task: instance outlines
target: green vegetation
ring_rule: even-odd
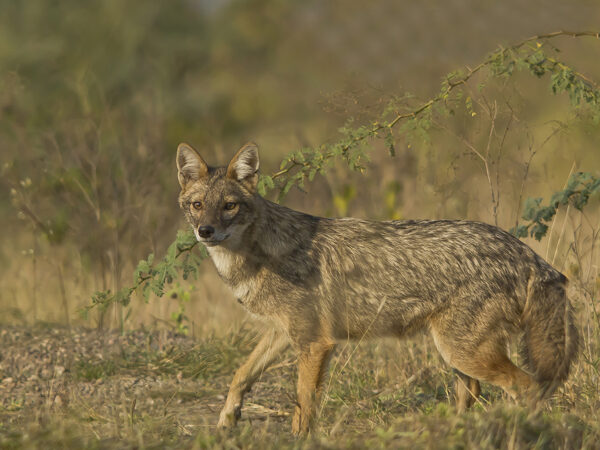
[[[116,374],[115,362],[111,360],[108,361],[93,362],[87,361],[80,361],[75,368],[75,378],[87,381],[90,381],[104,378]]]
[[[547,206],[541,206],[543,198],[528,198],[526,201],[522,218],[529,223],[525,225],[519,225],[516,229],[512,229],[513,233],[519,237],[527,237],[528,233],[539,241],[545,236],[548,230],[548,223],[553,219],[557,212],[559,206],[572,204],[577,210],[582,211],[584,207],[589,202],[591,196],[597,195],[600,191],[600,179],[589,173],[579,172],[569,178],[566,188],[553,194]]]
[[[395,156],[396,140],[403,139],[410,144],[418,139],[427,140],[429,131],[433,126],[444,127],[440,122],[451,117],[461,108],[475,117],[472,100],[464,87],[481,71],[488,71],[476,87],[481,92],[491,78],[509,78],[518,70],[527,70],[538,78],[549,74],[552,94],[568,94],[572,106],[595,123],[600,123],[600,92],[595,83],[572,68],[545,53],[543,41],[563,36],[578,37],[597,37],[597,32],[559,32],[530,38],[508,48],[502,48],[493,53],[483,62],[466,72],[454,72],[446,76],[439,94],[408,112],[404,103],[395,98],[386,106],[381,116],[368,125],[353,127],[352,121],[339,130],[344,138],[334,143],[312,148],[304,148],[289,154],[280,162],[280,170],[271,175],[261,175],[257,191],[264,197],[269,190],[278,189],[278,201],[282,200],[292,187],[304,188],[307,181],[312,182],[317,174],[323,175],[330,170],[336,160],[342,160],[349,169],[361,172],[366,171],[373,139],[383,139],[390,156]],[[193,232],[179,232],[175,242],[171,244],[165,258],[153,267],[154,255],[140,262],[134,273],[134,285],[123,289],[112,295],[110,291],[95,293],[92,306],[101,305],[105,308],[115,302],[128,306],[132,293],[141,288],[147,301],[150,291],[160,297],[164,294],[164,285],[176,279],[179,270],[184,278],[198,272],[197,265],[207,255],[204,249],[200,257],[189,257],[196,244]],[[580,212],[592,196],[600,193],[600,179],[589,173],[580,172],[571,176],[565,189],[553,194],[549,206],[541,207],[542,198],[527,199],[522,218],[529,223],[512,228],[513,233],[519,237],[534,236],[539,242],[546,234],[548,227],[544,222],[548,222],[555,216],[558,206],[572,203]],[[489,179],[488,159],[473,149],[484,164]],[[499,196],[490,180],[492,202],[496,203],[495,197]],[[492,128],[497,112],[493,111]]]
[[[523,2],[515,0],[459,8],[455,2],[438,2],[435,15],[424,2],[342,2],[262,0],[32,1],[0,1],[0,228],[0,448],[597,448],[600,437],[598,406],[600,387],[600,157],[600,67],[598,30],[580,33],[596,23],[600,7],[593,2]],[[243,313],[215,274],[204,250],[187,230],[177,205],[176,144],[189,141],[212,164],[223,164],[240,145],[251,140],[261,145],[261,194],[302,211],[325,216],[348,215],[375,219],[458,218],[486,221],[512,231],[569,278],[569,290],[583,338],[582,352],[568,381],[539,413],[515,404],[497,389],[485,385],[479,403],[466,414],[456,416],[453,405],[453,376],[426,335],[403,341],[342,343],[332,359],[316,433],[301,441],[288,434],[294,404],[295,360],[291,351],[265,372],[248,397],[239,428],[220,432],[214,427],[234,370],[249,352],[261,326]],[[535,30],[573,29],[528,38]]]

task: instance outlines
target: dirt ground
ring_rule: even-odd
[[[215,374],[215,361],[225,355],[205,354],[192,339],[166,331],[154,332],[138,331],[121,335],[115,331],[39,327],[34,329],[24,329],[16,327],[1,327],[0,332],[0,435],[4,435],[4,445],[11,439],[20,440],[19,431],[34,423],[47,420],[77,417],[82,423],[78,425],[101,442],[104,436],[118,439],[124,437],[137,422],[154,422],[152,428],[173,427],[169,432],[181,438],[196,435],[200,429],[213,429],[231,377],[231,373]],[[279,383],[269,383],[270,373],[266,373],[257,387],[260,397],[270,399],[266,406],[247,402],[243,412],[246,423],[270,420],[276,425],[284,421],[293,407],[292,400]],[[284,370],[292,364],[287,361],[277,367]]]
[[[456,415],[453,405],[453,376],[425,341],[367,344],[339,349],[332,361],[329,379],[326,383],[326,400],[320,409],[319,430],[305,439],[294,439],[289,432],[294,404],[295,360],[291,352],[264,374],[248,396],[239,426],[233,430],[219,431],[215,426],[232,374],[252,345],[254,333],[243,329],[223,338],[207,337],[195,339],[170,332],[140,330],[121,334],[116,331],[40,326],[32,328],[1,326],[0,334],[0,448],[411,448],[600,448],[598,426],[570,411],[576,409],[564,394],[542,413],[534,414],[510,402],[495,388],[485,386],[481,401],[468,414]]]

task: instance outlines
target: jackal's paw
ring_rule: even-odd
[[[296,436],[305,436],[309,432],[310,424],[310,418],[306,414],[302,414],[301,408],[297,406],[292,421],[292,434]]]
[[[216,428],[229,428],[234,427],[237,423],[241,416],[241,405],[233,408],[225,408],[221,411],[218,423]]]

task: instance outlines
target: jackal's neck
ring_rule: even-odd
[[[264,308],[254,302],[263,290],[264,283],[274,274],[297,273],[297,268],[312,250],[315,234],[321,219],[289,209],[257,197],[256,202],[256,217],[237,242],[207,248],[219,274],[232,290],[235,297],[249,310],[258,314],[265,314]]]
[[[261,198],[261,205],[255,227],[251,230],[254,251],[260,249],[262,254],[268,258],[280,258],[290,254],[295,250],[306,245],[311,242],[316,232],[319,222],[323,219],[296,211]]]
[[[208,251],[219,273],[224,280],[233,287],[257,275],[265,265],[273,266],[276,260],[285,265],[285,257],[293,252],[311,245],[314,236],[319,222],[323,219],[292,210],[259,197],[256,197],[256,217],[252,224],[248,227],[234,247],[222,246],[209,247]]]

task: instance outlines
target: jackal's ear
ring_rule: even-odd
[[[205,177],[208,173],[208,167],[203,158],[199,155],[197,151],[187,144],[181,143],[177,149],[177,159],[176,159],[178,171],[178,179],[181,186],[183,188],[190,182],[199,180],[200,178]]]
[[[227,177],[244,183],[253,193],[256,188],[258,180],[259,159],[258,154],[258,148],[256,144],[252,143],[248,143],[241,148],[231,160],[227,168]]]

